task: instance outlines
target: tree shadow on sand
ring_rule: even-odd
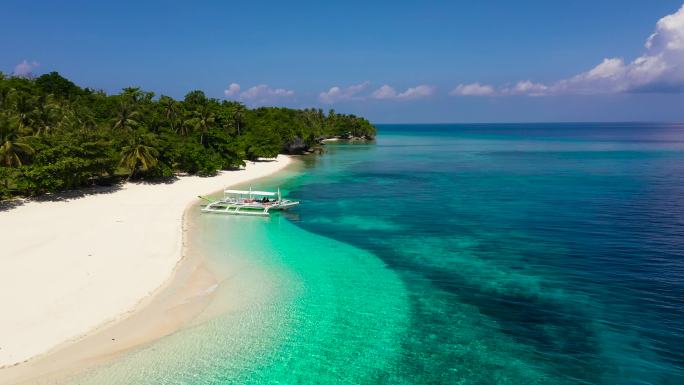
[[[26,203],[31,202],[64,202],[85,197],[90,195],[109,194],[121,190],[123,184],[119,183],[114,185],[89,187],[76,190],[70,190],[57,193],[51,193],[29,198],[18,198],[4,201],[0,201],[0,212],[9,211],[15,208],[22,206]]]
[[[17,207],[21,206],[25,204],[25,200],[23,199],[12,199],[10,200],[6,200],[0,201],[0,212],[7,211],[9,211]]]
[[[56,202],[61,201],[65,202],[91,195],[107,194],[116,192],[122,189],[126,183],[138,185],[169,185],[174,183],[184,176],[189,176],[212,177],[218,175],[219,172],[224,171],[232,172],[244,169],[244,167],[236,167],[225,170],[222,170],[214,174],[208,175],[186,174],[179,174],[168,177],[162,177],[150,179],[135,179],[127,181],[123,180],[110,185],[101,185],[66,191],[55,193],[50,193],[28,198],[15,198],[7,200],[0,200],[0,212],[8,211],[32,201],[39,202]],[[260,159],[255,161],[248,161],[257,163],[277,161],[274,159]]]
[[[149,179],[133,180],[127,182],[133,184],[152,185],[172,184],[179,180],[179,176],[175,175],[168,177],[162,177]]]

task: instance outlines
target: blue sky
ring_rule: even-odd
[[[337,2],[265,1],[245,2],[213,1],[128,1],[106,2],[82,1],[4,1],[0,9],[4,33],[0,35],[0,71],[19,74],[58,71],[78,84],[113,92],[130,85],[180,98],[191,89],[202,89],[211,97],[237,99],[251,105],[334,108],[338,111],[361,114],[377,122],[622,121],[684,121],[684,12],[681,0],[529,1],[351,1]]]

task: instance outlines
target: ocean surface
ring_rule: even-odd
[[[281,187],[289,197],[303,201],[298,209],[268,218],[253,218],[192,214],[191,247],[203,250],[208,264],[221,280],[210,306],[193,324],[178,332],[73,379],[73,383],[98,384],[654,384],[684,384],[684,124],[569,124],[381,125],[376,143],[329,144],[325,155],[308,157],[284,174],[252,184],[259,188]]]

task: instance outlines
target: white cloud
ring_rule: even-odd
[[[603,62],[595,67],[591,70],[586,73],[586,77],[589,79],[595,79],[610,78],[622,73],[624,68],[624,60],[620,58],[614,58],[610,59],[606,58]]]
[[[406,89],[404,92],[399,93],[392,87],[385,84],[373,92],[371,96],[376,99],[387,100],[413,100],[427,97],[433,95],[435,90],[434,86],[424,85],[420,85]]]
[[[646,52],[629,63],[621,58],[607,58],[590,70],[565,80],[558,82],[552,86],[555,93],[604,93],[627,92],[684,92],[684,4],[678,11],[662,18],[657,22],[655,31],[647,40],[645,44]]]
[[[645,44],[645,53],[628,63],[622,58],[606,58],[599,64],[587,71],[569,78],[547,84],[535,83],[529,80],[519,82],[512,87],[505,87],[495,92],[504,95],[520,95],[539,96],[557,94],[586,94],[640,92],[684,92],[684,4],[678,11],[662,18],[656,24],[655,32],[649,36]]]
[[[372,97],[376,99],[389,99],[396,98],[397,93],[395,89],[392,87],[388,85],[383,85],[372,93]]]
[[[362,97],[358,95],[368,87],[369,82],[364,82],[359,84],[348,86],[350,87],[343,88],[336,86],[331,87],[328,91],[321,92],[318,98],[320,102],[327,104],[332,104],[339,101],[352,100],[357,99],[361,99]]]
[[[397,99],[416,99],[430,96],[434,93],[435,89],[433,86],[423,85],[417,85],[419,86],[409,88],[405,91],[397,95]]]
[[[535,83],[529,80],[524,81],[520,81],[512,87],[508,87],[501,90],[501,94],[506,95],[518,95],[541,96],[546,95],[549,91],[549,87],[541,83]]]
[[[294,91],[281,88],[272,88],[265,84],[261,84],[250,88],[240,94],[240,98],[245,100],[254,101],[264,101],[271,100],[275,98],[279,98],[290,97],[294,95]]]
[[[295,95],[295,91],[282,88],[272,88],[265,84],[262,84],[248,88],[247,90],[241,91],[242,89],[240,85],[236,83],[231,83],[224,91],[224,95],[228,98],[245,101],[254,104],[267,103],[289,98]]]
[[[541,96],[547,94],[549,91],[549,87],[540,83],[535,83],[529,80],[521,81],[512,86],[508,86],[497,89],[490,85],[481,85],[480,83],[460,84],[448,94],[452,96],[495,96],[518,95]]]
[[[31,72],[41,64],[34,60],[30,62],[26,61],[28,60],[24,60],[18,64],[14,67],[14,71],[13,73],[15,76],[24,77],[30,76],[33,73]]]
[[[231,83],[225,91],[224,89],[224,95],[229,98],[238,96],[240,92],[241,88],[239,84],[235,83]]]
[[[460,84],[449,93],[449,95],[456,96],[484,96],[495,95],[496,91],[493,86],[489,85],[482,85],[479,83],[473,83],[469,84]]]

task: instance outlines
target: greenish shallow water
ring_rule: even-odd
[[[291,196],[304,202],[298,209],[269,219],[194,215],[193,247],[204,250],[210,267],[222,280],[209,309],[190,327],[73,380],[78,384],[374,383],[389,384],[684,384],[684,168],[684,126],[655,124],[551,124],[547,125],[418,125],[382,126],[376,144],[333,144],[325,156],[305,158],[303,167],[253,185],[257,188],[280,186]]]
[[[194,222],[192,247],[203,249],[209,267],[221,280],[213,302],[195,325],[73,379],[74,384],[134,384],[313,383],[362,382],[372,378],[387,378],[382,369],[397,361],[400,347],[394,343],[405,333],[409,323],[407,311],[408,297],[400,279],[377,258],[368,252],[343,243],[302,230],[283,217],[258,218],[192,214],[190,220]],[[281,183],[281,178],[264,180],[264,186]],[[297,177],[290,172],[288,178]]]

